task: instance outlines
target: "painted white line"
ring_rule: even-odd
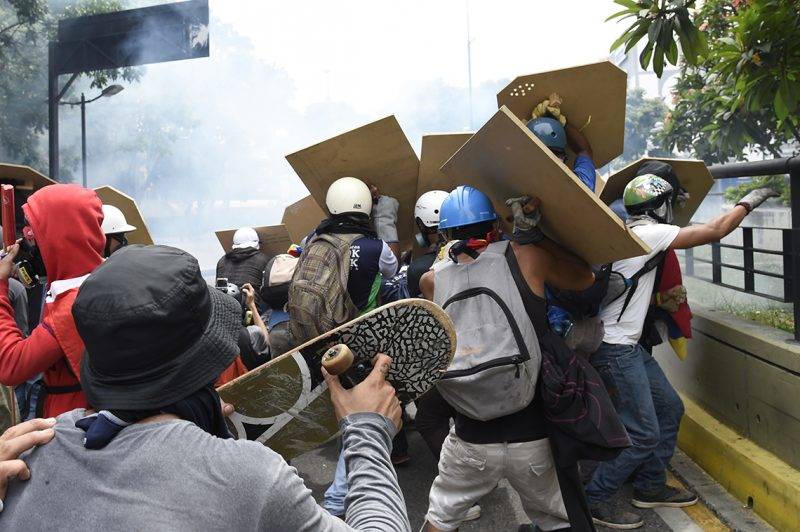
[[[653,509],[672,531],[677,532],[703,532],[703,529],[696,523],[682,509],[678,508],[661,507]]]

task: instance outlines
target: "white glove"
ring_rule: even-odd
[[[749,213],[759,206],[765,201],[770,198],[779,197],[779,194],[771,188],[760,188],[751,191],[740,200],[737,204],[745,207]]]

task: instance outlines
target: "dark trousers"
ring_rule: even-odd
[[[450,419],[454,417],[456,413],[452,406],[447,403],[435,387],[434,387],[416,400],[417,411],[416,420],[416,426],[418,431],[438,462],[444,441],[450,429]]]

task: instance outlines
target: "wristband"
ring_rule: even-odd
[[[746,209],[747,213],[747,214],[751,213],[753,209],[752,208],[748,203],[744,202],[739,202],[734,206],[742,206]]]

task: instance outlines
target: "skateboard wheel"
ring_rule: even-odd
[[[332,375],[340,375],[349,369],[353,363],[354,359],[354,356],[351,350],[344,344],[339,344],[330,348],[322,357],[322,366]]]

